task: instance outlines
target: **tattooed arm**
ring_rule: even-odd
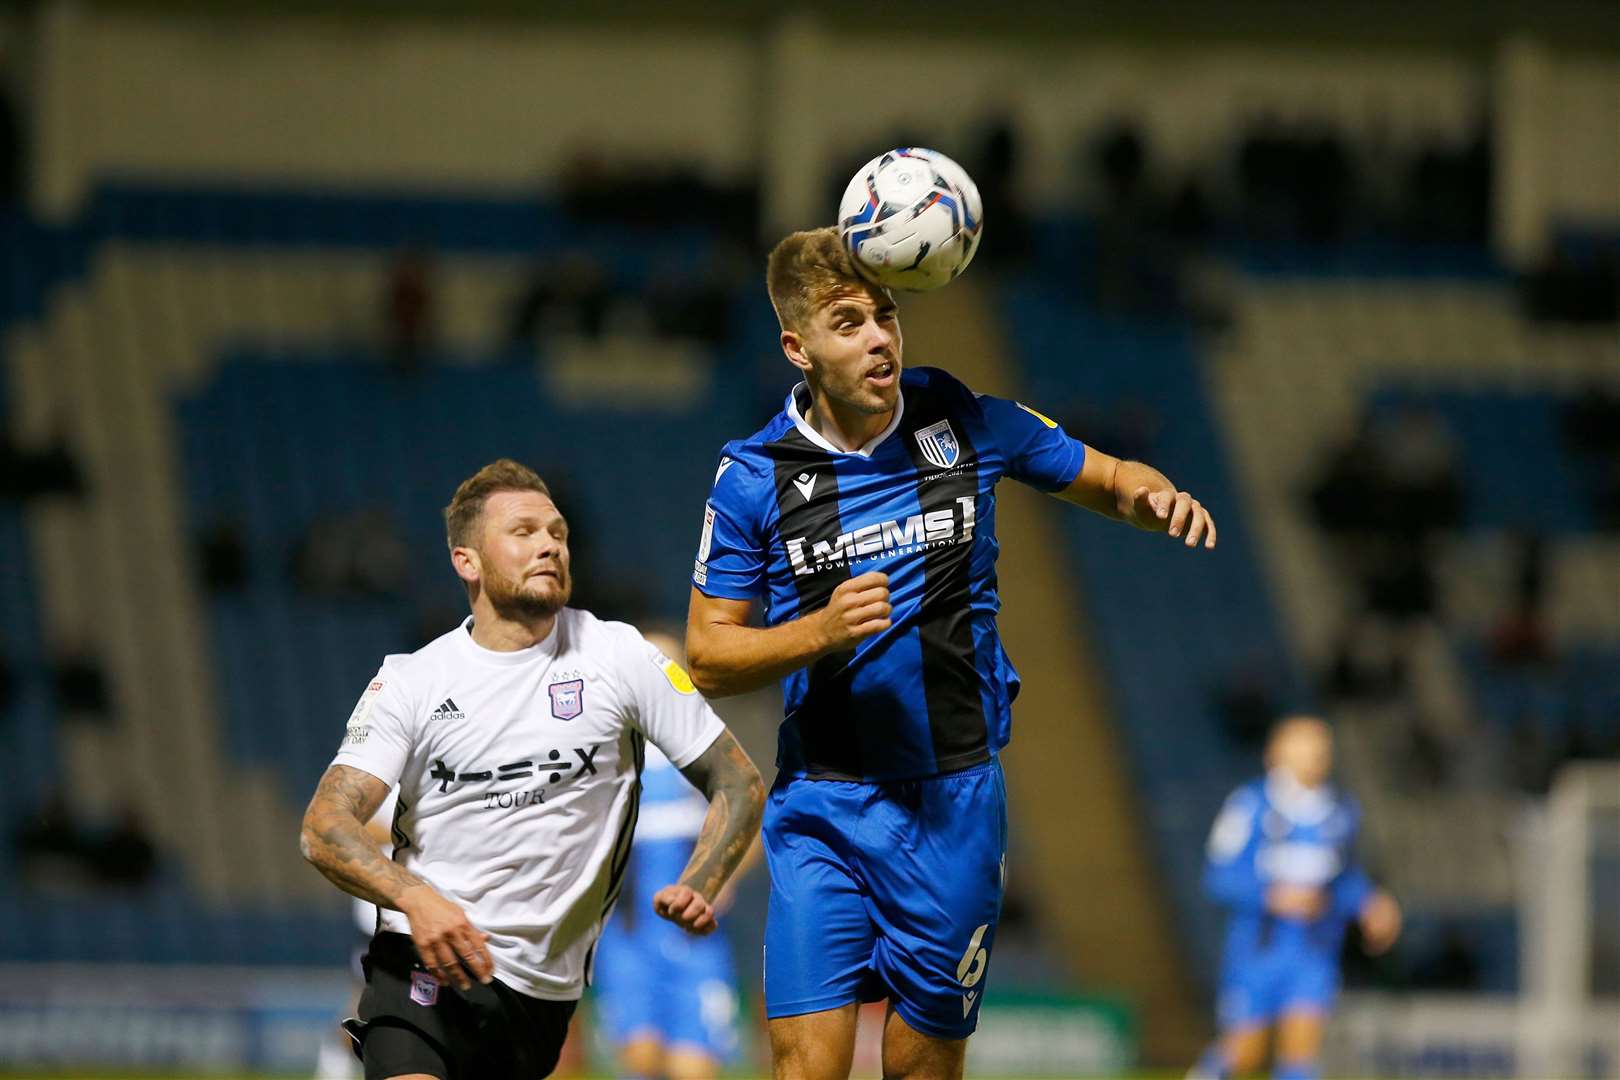
[[[400,910],[399,896],[407,889],[425,884],[423,880],[383,854],[376,839],[366,826],[388,795],[389,785],[361,769],[335,764],[324,774],[304,816],[299,848],[305,859],[342,890],[377,905]]]
[[[699,758],[681,770],[684,776],[709,799],[709,809],[690,859],[678,884],[663,887],[653,898],[654,912],[695,934],[708,934],[716,928],[714,900],[740,864],[757,834],[763,809],[764,786],[756,767],[729,730],[724,731]]]
[[[426,881],[384,855],[366,826],[388,794],[389,785],[361,769],[333,764],[323,776],[304,816],[299,844],[303,856],[340,889],[362,899],[406,914],[410,921],[412,936],[424,964],[440,978],[453,981],[464,990],[470,987],[468,971],[485,983],[493,977],[493,961],[484,945],[488,937],[471,925],[461,908],[435,891]]]

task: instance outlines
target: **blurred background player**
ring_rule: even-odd
[[[615,1049],[620,1074],[635,1079],[699,1080],[715,1077],[738,1051],[738,998],[731,942],[724,932],[695,938],[662,919],[648,917],[643,899],[649,885],[676,877],[688,859],[707,810],[707,801],[654,746],[648,745],[643,773],[641,810],[622,897],[599,942],[593,983],[597,1022],[604,1037]],[[756,842],[716,903],[719,912],[729,907],[736,881],[758,861],[761,851]],[[685,657],[680,643],[668,633],[649,632],[646,640],[680,664]]]
[[[1190,1076],[1223,1080],[1258,1069],[1264,1058],[1269,1034],[1275,1031],[1273,1076],[1278,1080],[1314,1080],[1321,1075],[1319,1063],[1323,1031],[1340,987],[1339,959],[1348,923],[1357,921],[1365,950],[1380,955],[1393,945],[1401,929],[1401,909],[1388,893],[1376,887],[1352,857],[1360,816],[1359,806],[1328,783],[1332,768],[1333,741],[1330,727],[1320,718],[1294,715],[1277,722],[1265,751],[1266,776],[1240,787],[1227,800],[1209,835],[1205,891],[1230,911],[1218,1000],[1219,1038]]]
[[[352,1040],[343,1030],[336,1019],[331,1029],[320,1043],[313,1080],[357,1080],[362,1074],[360,1063],[354,1052]],[[349,968],[353,979],[353,988],[348,1006],[339,1020],[355,1015],[365,980],[362,964],[362,958],[378,925],[378,910],[375,904],[357,897],[353,901],[353,913],[358,935],[350,960]],[[391,827],[398,794],[396,785],[367,824],[367,831],[385,857],[393,858]]]

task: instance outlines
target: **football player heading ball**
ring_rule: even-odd
[[[708,696],[741,693],[781,679],[786,713],[779,735],[779,778],[767,801],[764,837],[771,882],[765,958],[765,995],[775,1075],[815,1080],[849,1075],[859,1001],[889,998],[882,1057],[886,1077],[959,1077],[988,981],[1003,885],[1005,790],[997,753],[1007,742],[1018,677],[997,636],[995,486],[1005,475],[1114,520],[1176,539],[1189,549],[1215,547],[1215,523],[1198,501],[1148,465],[1116,459],[1075,439],[1039,412],[1014,401],[976,394],[941,369],[904,367],[899,313],[890,292],[861,273],[836,227],[791,234],[769,256],[766,285],[780,322],[780,348],[802,379],[763,429],[722,448],[694,568],[686,643],[693,679]],[[762,602],[765,626],[753,623]]]

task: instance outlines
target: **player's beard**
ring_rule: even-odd
[[[481,576],[484,592],[497,615],[509,619],[521,619],[546,618],[554,615],[566,606],[571,596],[571,580],[565,567],[558,563],[556,587],[543,595],[525,588],[525,582],[505,576],[486,565]]]
[[[829,364],[822,365],[821,380],[823,391],[840,405],[857,412],[869,415],[879,415],[895,409],[899,386],[898,373],[903,369],[898,357],[894,361],[896,376],[893,396],[885,397],[883,393],[867,386],[865,376],[872,365],[870,361],[864,359],[857,374],[835,374],[835,369]]]

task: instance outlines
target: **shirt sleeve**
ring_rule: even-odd
[[[724,725],[692,683],[684,669],[636,633],[630,641],[622,662],[625,685],[634,704],[635,726],[678,768],[684,768],[708,750],[724,730]]]
[[[980,394],[978,402],[989,428],[1006,461],[1006,474],[1023,483],[1047,493],[1061,491],[1072,483],[1083,465],[1086,449],[1083,443],[1067,434],[1057,422],[1019,402]]]
[[[1239,789],[1228,798],[1214,824],[1207,844],[1204,886],[1206,894],[1218,902],[1235,910],[1261,910],[1264,906],[1264,886],[1256,872],[1255,853],[1258,838],[1255,824],[1259,802],[1249,789]]]
[[[358,768],[380,779],[391,787],[397,786],[413,743],[414,707],[397,667],[391,660],[386,660],[362,694],[349,718],[345,734],[332,764]]]
[[[765,590],[766,544],[759,523],[762,516],[758,500],[758,489],[746,464],[727,453],[721,456],[714,485],[705,507],[702,528],[693,571],[693,584],[706,595],[729,599],[744,600],[758,598]]]

